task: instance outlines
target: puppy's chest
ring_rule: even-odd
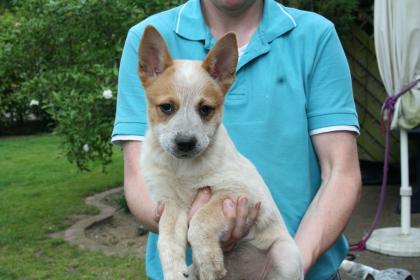
[[[195,192],[202,187],[206,186],[211,180],[210,176],[206,175],[187,175],[179,173],[176,173],[165,170],[160,170],[160,172],[151,172],[148,174],[146,176],[148,180],[149,187],[153,192],[165,194],[170,194],[174,192],[183,196],[186,194]]]
[[[150,191],[153,197],[157,201],[168,199],[172,199],[190,206],[197,193],[200,188],[211,187],[213,193],[225,191],[230,192],[234,191],[235,187],[241,184],[238,180],[238,176],[233,176],[232,172],[219,172],[216,170],[206,173],[192,172],[192,170],[181,172],[172,172],[167,170],[161,169],[157,173],[155,168],[154,172],[146,172],[145,177]]]

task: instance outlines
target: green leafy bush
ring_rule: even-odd
[[[112,123],[114,118],[116,85],[115,78],[117,72],[116,68],[111,68],[98,64],[92,64],[89,68],[83,69],[76,67],[61,69],[58,73],[54,71],[47,71],[28,81],[23,83],[20,88],[20,94],[24,96],[31,96],[42,104],[45,111],[57,124],[55,132],[64,138],[64,149],[69,160],[76,163],[80,170],[87,170],[87,163],[91,160],[100,160],[104,166],[108,164],[113,151],[109,141],[112,129]]]
[[[345,36],[349,30],[354,18],[355,13],[356,14],[358,5],[360,0],[283,0],[279,1],[289,6],[294,7],[305,10],[313,11],[320,14],[324,16],[330,20],[334,23],[338,32],[341,36]]]
[[[6,9],[10,9],[13,5],[15,1],[13,0],[0,0],[0,14],[6,10]]]
[[[112,152],[110,138],[114,118],[116,89],[119,61],[126,34],[129,28],[149,15],[176,5],[182,1],[84,0],[32,0],[30,1],[17,1],[11,12],[4,13],[0,19],[0,130],[5,130],[12,125],[21,124],[34,119],[55,127],[54,131],[62,136],[64,149],[70,161],[74,161],[81,170],[88,170],[90,161],[99,160],[105,165],[109,163]]]

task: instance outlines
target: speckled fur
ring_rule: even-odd
[[[152,122],[146,136],[142,149],[140,166],[147,185],[155,202],[164,202],[165,208],[159,223],[159,233],[158,247],[165,279],[172,280],[199,279],[203,280],[222,279],[248,280],[261,279],[303,279],[303,268],[298,248],[289,233],[264,181],[251,162],[238,152],[221,122],[223,104],[219,104],[211,121],[200,120],[193,106],[198,100],[212,94],[224,94],[233,80],[237,57],[236,48],[236,40],[232,34],[218,42],[203,64],[191,61],[169,61],[159,65],[169,65],[172,75],[165,75],[165,68],[161,75],[150,82],[143,76],[144,83],[148,100],[154,100],[153,94],[159,94],[160,99],[165,92],[179,97],[180,108],[168,121]],[[219,240],[230,224],[222,212],[222,201],[228,197],[235,201],[240,196],[246,196],[249,201],[248,205],[252,207],[259,201],[262,205],[256,223],[249,232],[229,254],[223,254]],[[199,139],[200,149],[193,157],[179,159],[173,151],[173,138],[178,132],[183,133],[187,132]],[[204,206],[197,211],[188,224],[187,216],[197,191],[203,186],[211,186],[212,197]],[[223,80],[212,76],[214,64],[222,70],[225,65],[217,66],[219,55],[225,60],[230,57],[233,67]],[[192,247],[194,265],[188,269],[185,264],[185,251],[187,240]],[[157,31],[149,30],[147,36],[143,37],[142,44],[147,46],[148,40],[156,42]],[[279,242],[281,250],[267,252],[275,241]],[[159,45],[154,48],[166,53],[166,46]],[[216,85],[220,85],[219,90],[214,90]],[[168,84],[173,85],[171,89],[166,88]],[[159,85],[165,85],[165,88],[159,89]]]

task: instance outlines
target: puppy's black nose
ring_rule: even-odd
[[[178,135],[178,136],[175,137],[175,143],[177,147],[178,150],[182,152],[189,152],[194,149],[195,145],[196,147],[197,140],[195,137]]]

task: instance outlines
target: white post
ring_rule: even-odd
[[[410,234],[411,223],[410,219],[411,215],[411,200],[412,190],[409,184],[409,167],[408,138],[406,129],[400,129],[400,136],[401,170],[401,186],[400,190],[401,200],[401,234],[406,235]]]

